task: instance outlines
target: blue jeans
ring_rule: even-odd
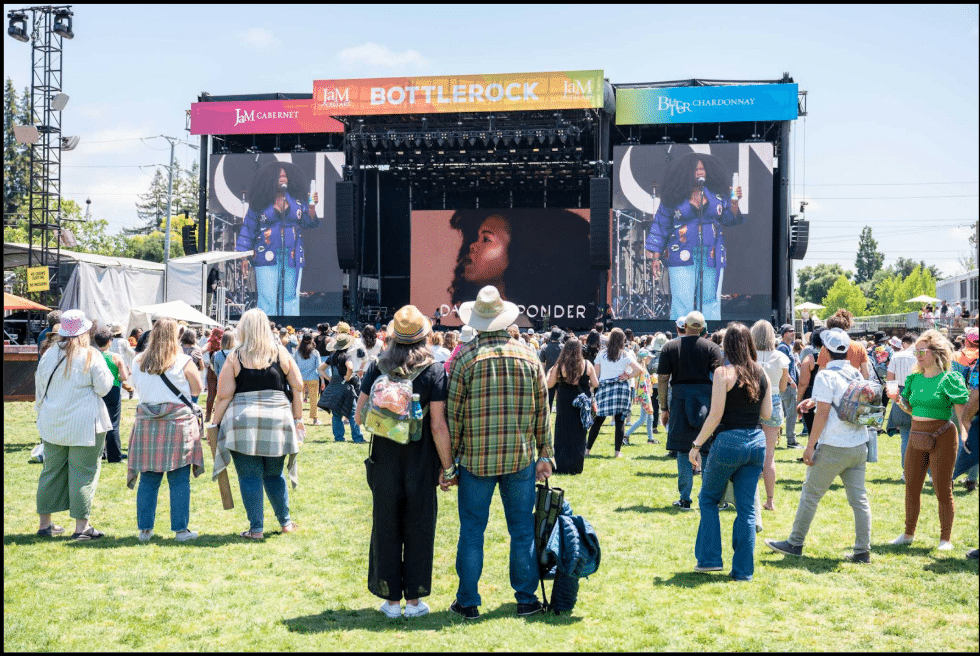
[[[796,399],[797,389],[788,384],[786,390],[780,394],[781,407],[785,422],[785,432],[788,446],[796,443],[796,435],[795,433],[797,420]]]
[[[519,471],[498,476],[482,477],[473,475],[464,467],[459,468],[458,510],[460,523],[460,535],[457,548],[456,569],[459,581],[456,599],[461,606],[480,606],[481,602],[478,585],[483,569],[484,535],[488,521],[490,505],[495,487],[499,485],[510,541],[510,581],[518,603],[532,603],[537,600],[535,593],[538,581],[538,570],[534,540],[535,468],[534,463]]]
[[[288,492],[283,467],[286,456],[272,457],[254,456],[231,451],[238,477],[242,499],[250,525],[250,531],[254,533],[263,533],[264,525],[263,487],[281,527],[289,524]]]
[[[693,487],[693,475],[692,466],[688,458],[688,453],[677,452],[678,482],[678,489],[681,501],[690,501]]]
[[[168,481],[170,498],[171,529],[177,533],[188,529],[190,502],[190,465],[186,465],[175,470],[166,473]],[[164,474],[159,472],[144,471],[140,473],[136,504],[138,529],[143,530],[150,530],[154,528],[159,489],[161,485]]]
[[[335,411],[332,415],[332,429],[335,441],[345,441],[345,428],[342,417]],[[354,417],[354,409],[348,418],[351,429],[352,440],[355,442],[365,442],[360,428],[357,424]]]
[[[705,265],[703,253],[704,248],[692,247],[694,258],[692,266],[674,266],[669,268],[669,280],[671,295],[671,318],[683,317],[696,308],[694,302],[697,272],[699,268],[703,272],[701,302],[701,310],[706,320],[720,320],[720,291],[724,270]]]
[[[703,480],[699,496],[700,520],[695,549],[695,554],[699,567],[723,567],[719,511],[718,506],[729,480],[733,482],[736,511],[732,537],[734,553],[732,560],[731,577],[737,580],[751,580],[754,572],[755,520],[755,496],[765,457],[766,446],[764,432],[760,429],[734,429],[720,433],[711,446],[707,460],[703,465]]]
[[[645,422],[648,434],[648,440],[652,440],[654,435],[653,430],[655,426],[655,419],[652,413],[648,413],[641,405],[641,411],[640,416],[636,422],[626,431],[625,435],[628,437],[639,427]]]
[[[974,417],[970,425],[966,447],[972,452],[967,454],[961,441],[959,445],[959,449],[952,477],[954,481],[959,476],[965,472],[969,472],[967,478],[968,480],[977,481],[977,472],[978,458],[980,458],[978,451],[980,447],[980,434],[978,434],[978,421],[980,421],[980,417]]]
[[[279,264],[272,266],[254,266],[258,299],[256,305],[270,316],[300,315],[299,302],[299,292],[302,276],[302,270],[286,265],[280,260]],[[281,313],[278,306],[280,278],[283,286],[282,305]]]

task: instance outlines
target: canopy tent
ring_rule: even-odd
[[[4,295],[4,311],[25,310],[31,310],[48,311],[52,309],[45,306],[15,295],[5,292]]]
[[[940,303],[941,299],[936,298],[923,294],[910,299],[909,299],[904,302],[908,303]]]
[[[62,248],[59,253],[61,261],[84,262],[102,267],[125,267],[139,269],[163,271],[164,267],[162,264],[138,259],[101,255],[73,251]],[[22,266],[29,266],[31,249],[28,244],[12,242],[4,242],[4,270]],[[33,251],[34,265],[40,260],[39,250],[36,246]]]
[[[824,309],[825,306],[818,304],[810,302],[806,302],[799,305],[795,306],[795,310],[809,310]]]
[[[153,320],[163,317],[169,317],[179,321],[182,320],[192,324],[221,325],[183,301],[179,300],[169,302],[130,308],[126,329],[127,335],[135,328],[140,328],[148,331],[152,326]]]
[[[181,300],[190,305],[200,307],[202,310],[206,308],[207,282],[209,268],[213,265],[234,260],[250,257],[253,251],[212,251],[173,259],[169,261],[167,273],[167,290],[166,299],[171,300]]]
[[[131,308],[161,302],[163,298],[163,264],[131,260],[127,262],[97,264],[86,261],[78,261],[64,290],[59,308],[63,310],[82,309],[86,316],[106,324],[126,322]],[[103,258],[109,260],[126,258]],[[139,263],[135,267],[132,262]]]

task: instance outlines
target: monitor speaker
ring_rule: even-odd
[[[808,248],[809,228],[809,223],[807,219],[791,219],[789,246],[790,259],[800,260],[804,259]]]
[[[610,178],[590,178],[590,242],[591,268],[595,270],[608,270],[610,266],[610,244],[609,240],[610,228],[611,182]]]
[[[355,215],[355,202],[354,183],[346,181],[336,182],[336,239],[338,262],[341,269],[349,270],[359,268],[359,250],[357,246],[357,241]]]
[[[197,243],[196,224],[186,225],[181,227],[182,242],[185,255],[193,255],[198,253]]]

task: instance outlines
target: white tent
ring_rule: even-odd
[[[206,308],[206,285],[209,267],[215,264],[252,256],[252,251],[211,251],[204,253],[170,259],[167,274],[167,293],[165,298],[169,301],[181,300],[188,304],[202,309]]]
[[[126,322],[131,307],[158,303],[163,300],[163,264],[125,258],[114,258],[90,254],[72,253],[69,257],[63,249],[62,258],[74,260],[76,265],[64,289],[59,307],[63,311],[69,309],[82,309],[87,316],[106,324]]]
[[[904,302],[908,303],[940,303],[941,299],[936,298],[923,294],[910,299],[909,299]]]
[[[220,325],[185,302],[181,300],[164,303],[130,308],[126,331],[128,335],[133,329],[138,327],[144,330],[149,330],[152,326],[152,321],[161,317],[168,317],[178,320],[182,320],[192,324]]]

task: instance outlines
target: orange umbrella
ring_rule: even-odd
[[[17,310],[38,310],[49,311],[50,308],[21,297],[4,292],[4,311]]]

